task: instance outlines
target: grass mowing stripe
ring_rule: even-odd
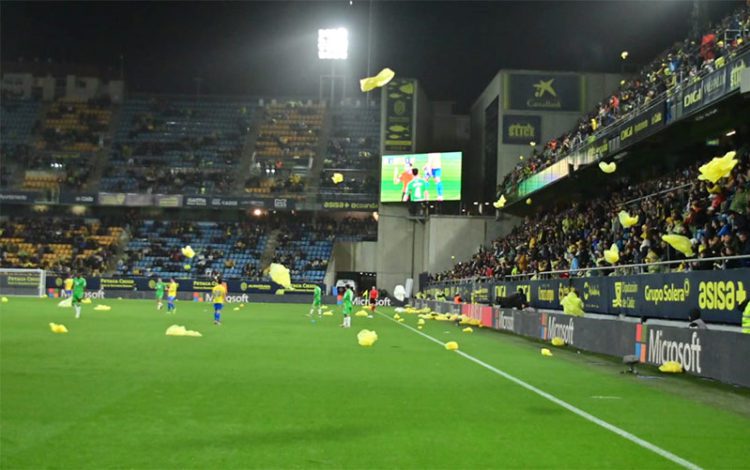
[[[458,349],[456,353],[469,360],[532,392],[603,428],[620,436],[669,460],[685,468],[693,470],[701,470],[701,467],[668,451],[638,437],[622,429],[596,417],[526,382],[514,376],[492,366]],[[378,312],[378,314],[444,347],[445,343],[408,325],[401,323],[382,313]]]

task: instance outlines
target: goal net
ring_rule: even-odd
[[[16,269],[0,268],[0,295],[23,296],[33,296],[40,297],[45,295],[46,281],[46,274],[44,270],[38,269]]]

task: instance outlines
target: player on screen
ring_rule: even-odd
[[[221,277],[216,277],[216,285],[212,288],[212,292],[214,307],[214,325],[221,325],[221,313],[227,292],[227,287],[225,283],[223,283]]]
[[[164,295],[166,286],[159,276],[155,285],[155,293],[157,308],[159,311],[163,306],[162,302]]]
[[[419,202],[423,202],[429,199],[428,185],[428,181],[419,176],[419,170],[415,168],[412,169],[413,179],[408,183],[406,193],[403,197],[403,201]]]
[[[406,159],[404,163],[404,170],[399,176],[397,167],[394,167],[394,184],[402,184],[402,200],[406,201],[407,193],[407,187],[409,183],[414,177],[412,171],[412,165],[410,160]]]
[[[310,316],[313,316],[314,310],[317,308],[318,317],[322,316],[322,292],[320,287],[316,285],[313,292],[313,300],[310,311]]]
[[[343,298],[343,322],[341,326],[348,329],[351,325],[351,315],[353,307],[353,299],[354,297],[353,288],[350,284],[346,286],[346,291]]]
[[[176,313],[175,301],[177,292],[178,286],[174,278],[170,278],[170,282],[167,286],[167,313]]]
[[[62,296],[60,297],[66,298],[70,297],[72,294],[73,283],[73,279],[72,274],[68,273],[64,281],[63,286]]]
[[[81,303],[85,296],[86,280],[79,272],[73,280],[72,288],[72,305],[74,306],[76,314],[75,317],[76,319],[80,318],[81,310]]]
[[[424,168],[424,176],[426,180],[433,179],[436,187],[437,197],[437,201],[443,201],[443,184],[441,179],[442,173],[441,153],[428,153],[428,162]]]

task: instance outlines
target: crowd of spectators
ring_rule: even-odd
[[[117,131],[110,161],[102,181],[102,189],[109,191],[125,192],[132,191],[154,193],[230,193],[235,175],[231,170],[241,158],[245,137],[249,131],[253,117],[253,107],[242,101],[229,101],[218,99],[189,99],[177,97],[137,97],[124,101],[120,115],[120,125]]]
[[[252,259],[257,261],[261,255],[259,243],[267,228],[265,224],[222,222],[207,228],[198,223],[172,221],[166,222],[158,221],[147,224],[135,221],[131,228],[132,239],[146,241],[142,243],[130,244],[117,264],[117,273],[127,275],[148,275],[154,272],[184,272],[185,258],[181,251],[182,247],[191,245],[196,247],[196,255],[190,262],[192,271],[201,275],[211,276],[218,268],[230,270],[236,267],[238,257],[233,255],[240,253],[250,254]],[[256,273],[256,264],[249,262],[240,268],[251,278],[260,278],[260,272]],[[144,269],[139,262],[147,258],[151,260],[148,266]],[[199,249],[196,243],[202,244]]]
[[[58,273],[79,272],[86,275],[97,276],[105,273],[116,257],[120,235],[124,229],[120,227],[98,223],[87,223],[80,219],[68,219],[44,217],[36,218],[10,218],[0,223],[0,268],[41,268]]]
[[[134,191],[148,193],[193,193],[202,194],[227,192],[231,189],[233,174],[224,170],[207,170],[197,171],[187,168],[174,168],[157,164],[138,167],[109,167],[105,174],[123,176],[131,180],[131,182],[120,180],[106,186],[106,190],[121,192]]]
[[[321,194],[324,199],[334,200],[339,199],[346,199],[350,200],[354,197],[361,196],[371,199],[377,195],[379,188],[379,177],[373,172],[369,173],[357,172],[341,172],[345,179],[339,183],[334,182],[332,177],[335,172],[329,171],[322,171],[320,179],[320,186]]]
[[[321,194],[325,200],[333,200],[356,197],[370,199],[376,198],[378,191],[378,176],[380,161],[378,149],[380,132],[380,112],[378,108],[344,107],[334,110],[330,137],[327,143],[326,154],[320,181]],[[335,184],[330,177],[335,173],[343,173],[344,181]]]
[[[622,81],[619,89],[606,99],[598,103],[594,110],[582,117],[574,129],[541,145],[534,148],[530,157],[518,163],[514,169],[505,176],[502,185],[503,191],[508,192],[516,185],[533,174],[546,168],[567,155],[569,151],[586,142],[589,137],[638,109],[647,106],[666,91],[711,72],[724,65],[733,54],[750,40],[750,6],[744,6],[733,14],[727,17],[717,25],[712,25],[703,36],[685,39],[658,56],[635,77]]]
[[[105,98],[85,101],[59,101],[52,103],[47,111],[43,113],[37,101],[13,101],[3,104],[2,145],[0,164],[3,168],[2,187],[17,185],[30,189],[58,189],[62,187],[78,190],[84,189],[91,175],[95,154],[105,144],[112,112],[109,100]],[[12,173],[16,181],[10,179]]]
[[[72,101],[59,101],[53,104],[37,127],[40,138],[38,145],[39,149],[55,151],[66,151],[93,152],[103,147],[104,138],[109,129],[112,114],[111,105],[108,96],[100,99],[92,99],[84,102]]]
[[[727,269],[750,265],[750,260],[726,259],[715,261],[701,261],[707,258],[750,255],[750,223],[750,146],[745,146],[736,153],[740,161],[727,179],[720,180],[718,184],[697,180],[699,163],[636,185],[621,185],[597,198],[528,217],[508,235],[500,238],[474,255],[469,261],[458,263],[449,271],[432,275],[432,281],[478,277],[501,279],[511,275],[539,276],[547,271],[561,271],[554,276],[606,275],[683,270]],[[691,239],[697,259],[688,259],[661,239],[664,234],[683,235]],[[629,228],[623,228],[617,216],[621,209],[639,217],[639,223]],[[614,243],[619,247],[619,262],[611,266],[604,259],[603,252]],[[647,268],[627,268],[617,267],[630,264],[648,264]],[[654,264],[662,261],[674,261],[687,260],[678,264]],[[582,268],[603,268],[583,273]]]
[[[243,222],[221,222],[214,224],[171,221],[138,221],[137,217],[130,217],[131,241],[116,264],[116,272],[121,275],[149,276],[157,272],[166,273],[178,273],[182,276],[209,276],[218,271],[222,272],[226,278],[241,277],[248,280],[261,280],[264,276],[260,262],[266,247],[265,241],[272,232],[278,232],[273,260],[290,267],[294,280],[305,281],[308,271],[326,271],[333,243],[339,237],[344,237],[348,240],[371,240],[377,236],[377,225],[373,218],[346,218],[338,220],[298,213],[294,215],[278,214],[273,217],[264,217]],[[191,244],[197,255],[189,262],[191,267],[188,273],[185,269],[186,260],[180,249]]]

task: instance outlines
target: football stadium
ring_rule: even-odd
[[[346,469],[609,468],[750,469],[750,1],[416,1],[334,0],[314,2],[1,2],[0,11],[0,469],[342,468]]]

